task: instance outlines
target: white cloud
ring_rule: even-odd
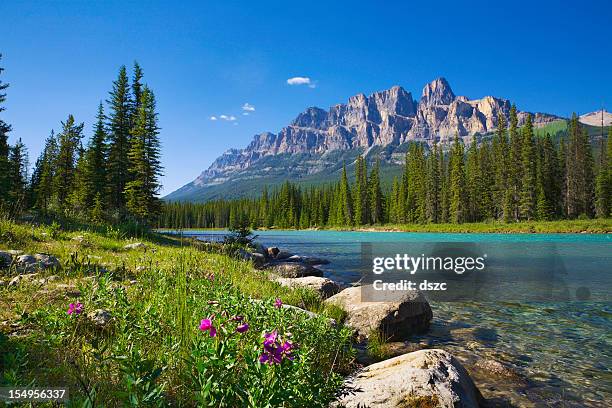
[[[216,121],[217,119],[217,117],[215,116],[211,116],[209,119],[212,121]]]
[[[246,112],[253,112],[255,111],[255,107],[252,105],[248,103],[246,103],[242,106],[242,110]]]
[[[249,112],[243,112],[242,115],[247,116],[249,116]]]
[[[227,115],[223,114],[218,117],[221,119],[227,121],[235,121],[236,119],[236,117],[232,115]]]
[[[314,82],[308,77],[301,77],[297,76],[299,77],[293,77],[286,80],[287,84],[292,85],[307,85],[312,88],[316,87],[315,86]]]

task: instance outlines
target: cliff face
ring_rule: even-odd
[[[508,100],[489,96],[474,100],[455,95],[445,78],[439,78],[424,86],[419,103],[415,100],[411,93],[398,86],[366,96],[362,93],[351,97],[346,104],[334,105],[328,111],[313,106],[300,114],[277,134],[267,132],[256,135],[251,143],[244,149],[229,149],[195,180],[185,187],[193,188],[211,186],[225,182],[238,172],[243,171],[267,156],[283,154],[308,154],[321,155],[331,151],[361,148],[367,149],[376,146],[397,146],[409,141],[422,141],[431,144],[435,141],[446,143],[457,135],[468,142],[474,134],[483,134],[495,130],[499,113],[508,118],[511,104]],[[539,113],[534,115],[534,122],[537,126],[560,119],[553,115]],[[523,122],[528,113],[519,111],[519,125]]]

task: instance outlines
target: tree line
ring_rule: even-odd
[[[337,183],[305,188],[287,181],[272,191],[265,187],[260,197],[229,200],[216,200],[203,203],[173,202],[164,204],[158,226],[170,228],[226,228],[246,220],[253,227],[303,228],[356,226],[391,223],[458,223],[497,220],[509,222],[603,217],[610,217],[612,201],[612,130],[607,138],[602,138],[599,145],[592,146],[588,135],[575,114],[568,121],[567,136],[556,141],[549,135],[535,136],[531,115],[519,128],[516,108],[512,106],[508,122],[502,114],[498,118],[498,127],[492,138],[476,140],[467,147],[457,136],[447,150],[437,144],[429,148],[426,144],[413,142],[408,147],[402,176],[394,179],[391,188],[382,189],[378,160],[369,171],[365,158],[359,156],[355,163],[355,178],[349,182],[345,165]]]
[[[143,70],[135,62],[131,82],[126,67],[122,66],[106,101],[106,107],[101,101],[98,107],[96,120],[90,140],[84,145],[84,123],[78,123],[71,113],[62,123],[58,133],[52,130],[30,175],[27,149],[19,138],[14,145],[9,145],[8,138],[11,127],[0,118],[0,211],[12,217],[18,217],[27,213],[49,218],[60,216],[80,219],[99,223],[133,221],[148,225],[161,213],[161,201],[158,196],[162,171],[158,121],[154,93],[143,81]],[[7,83],[0,82],[0,114],[5,108]]]

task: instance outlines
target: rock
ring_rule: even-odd
[[[292,255],[283,259],[286,262],[303,262],[303,258],[301,256],[297,255]],[[284,253],[282,252],[278,254],[280,255],[279,256]]]
[[[485,372],[486,372],[487,376],[494,376],[513,380],[514,381],[520,381],[521,379],[520,375],[515,371],[511,368],[504,364],[498,361],[490,359],[478,359],[475,365],[477,368]]]
[[[28,274],[22,274],[17,276],[12,279],[11,280],[8,285],[10,287],[14,287],[20,285],[20,284],[34,281],[38,276],[40,274],[36,273],[32,273]]]
[[[287,260],[295,255],[285,251],[279,251],[275,257],[276,260]]]
[[[12,261],[12,255],[9,253],[4,251],[0,251],[0,269],[4,268],[8,268],[11,265]]]
[[[24,251],[22,250],[8,250],[4,252],[6,252],[12,256],[18,256],[24,254]]]
[[[335,282],[327,278],[312,276],[305,276],[307,277],[295,278],[279,278],[275,280],[283,286],[295,288],[305,288],[313,290],[319,293],[324,299],[334,295],[340,291],[339,285]]]
[[[60,266],[60,263],[58,259],[53,256],[45,254],[35,254],[34,256],[38,264],[42,269],[46,269]]]
[[[429,349],[409,353],[368,366],[345,382],[346,392],[331,406],[350,408],[364,407],[375,408],[434,407],[451,408],[478,408],[483,401],[482,396],[464,367],[448,352],[438,349]]]
[[[267,248],[267,250],[268,255],[272,258],[275,258],[276,256],[280,251],[278,247],[271,247]]]
[[[19,256],[18,255],[16,262],[18,266],[23,266],[36,263],[36,258],[33,256],[28,254],[24,254]]]
[[[309,318],[316,318],[320,316],[319,314],[300,308],[292,305],[284,304],[283,303],[282,308],[290,310],[293,310],[297,312],[305,315]],[[331,318],[326,319],[331,327],[335,327],[337,324],[336,320]]]
[[[109,311],[102,309],[98,309],[87,314],[88,319],[98,327],[102,328],[108,325],[112,318],[112,316]]]
[[[264,255],[256,252],[249,252],[243,249],[239,249],[238,254],[239,257],[244,260],[251,261],[252,261],[255,267],[261,267],[266,263],[266,259]]]
[[[390,340],[405,340],[412,334],[426,330],[433,316],[431,308],[422,293],[418,291],[390,291],[380,292],[379,296],[384,296],[383,301],[374,301],[362,302],[362,290],[371,290],[370,285],[363,286],[347,288],[326,300],[326,303],[336,304],[347,312],[346,325],[356,330],[359,339],[365,339],[374,331],[378,331]]]
[[[134,243],[128,244],[123,247],[126,250],[141,249],[145,249],[147,248],[146,244],[145,244],[141,242],[138,242]]]
[[[271,265],[271,272],[281,277],[286,278],[298,278],[308,276],[315,276],[322,277],[323,273],[322,271],[309,265],[301,264],[303,263],[287,262],[279,262]]]
[[[265,257],[267,257],[268,253],[268,249],[263,245],[260,243],[254,242],[256,243],[252,243],[254,250],[254,252],[262,254]]]
[[[42,285],[44,285],[50,282],[51,282],[55,281],[59,279],[59,276],[55,275],[50,275],[50,276],[43,278],[39,279],[38,282]]]
[[[330,263],[330,261],[326,259],[314,257],[302,257],[302,262],[309,265],[326,265]]]

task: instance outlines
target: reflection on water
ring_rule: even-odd
[[[411,245],[422,243],[461,242],[475,243],[486,249],[495,271],[500,274],[496,279],[494,300],[503,292],[505,301],[433,302],[434,320],[429,334],[415,337],[409,347],[442,347],[455,354],[468,368],[486,397],[519,406],[606,406],[612,399],[612,310],[610,302],[612,271],[612,237],[608,235],[564,234],[444,234],[374,233],[319,231],[259,231],[259,241],[268,246],[273,245],[297,254],[327,258],[332,263],[320,267],[328,277],[344,284],[360,280],[360,259],[361,243],[367,242],[375,244],[401,242]],[[542,294],[541,282],[549,282],[548,288],[558,299],[536,302],[528,294]],[[554,247],[556,264],[541,256]]]

